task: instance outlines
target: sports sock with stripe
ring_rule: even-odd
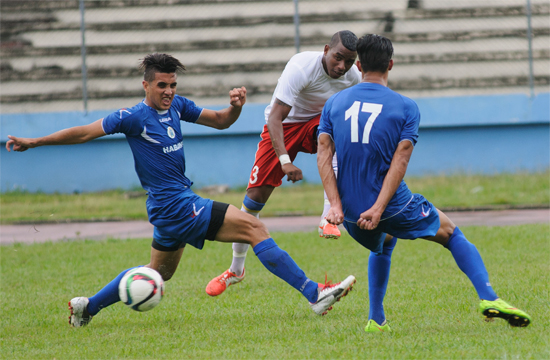
[[[318,297],[318,283],[310,280],[289,255],[286,251],[280,249],[272,238],[269,238],[256,245],[253,249],[257,257],[268,270],[289,284],[304,295],[310,303],[316,302]]]
[[[498,298],[491,286],[488,274],[482,259],[476,247],[466,239],[464,235],[457,226],[448,241],[445,247],[451,252],[458,266],[468,277],[474,286],[480,298],[486,300],[493,301]]]
[[[384,244],[382,253],[378,254],[371,251],[368,262],[368,280],[369,284],[368,288],[369,298],[369,319],[373,319],[376,323],[381,324],[386,320],[383,306],[383,302],[386,292],[389,279],[392,253],[398,239],[394,236],[389,242]]]

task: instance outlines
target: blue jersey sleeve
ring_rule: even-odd
[[[335,95],[332,96],[332,97],[328,99],[323,108],[322,113],[320,119],[320,124],[319,124],[317,136],[318,136],[323,133],[324,133],[328,134],[331,138],[335,138],[333,136],[333,132],[332,123],[330,117],[332,106],[333,100]]]
[[[198,120],[204,108],[199,107],[192,101],[182,96],[176,95],[174,98],[172,105],[177,111],[181,121],[189,122],[194,123]]]
[[[142,110],[138,107],[134,107],[129,109],[125,108],[120,109],[104,117],[102,124],[104,132],[108,134],[122,133],[126,135],[134,135],[139,132],[141,128],[140,119],[140,114]]]
[[[400,141],[407,140],[411,141],[415,146],[418,138],[418,132],[420,120],[420,113],[417,105],[412,99],[405,98],[405,114],[406,118],[401,132]]]

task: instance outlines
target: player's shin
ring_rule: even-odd
[[[468,277],[474,286],[481,300],[482,299],[492,301],[497,299],[497,295],[492,288],[489,279],[488,273],[481,257],[476,247],[468,241],[458,227],[456,227],[447,244],[445,247],[450,250],[458,266]]]
[[[384,244],[382,253],[378,254],[371,252],[369,257],[368,266],[368,277],[369,285],[368,289],[369,295],[369,319],[373,319],[376,323],[381,324],[386,320],[383,306],[383,302],[386,292],[389,279],[392,253],[398,239],[394,237],[389,242]]]
[[[245,262],[249,244],[233,243],[232,247],[233,249],[233,257],[232,262],[230,267],[230,271],[234,273],[238,276],[242,275],[244,271]],[[265,204],[257,202],[251,199],[246,195],[245,196],[241,209],[241,211],[245,212],[259,218],[259,214]]]
[[[120,301],[119,292],[119,285],[120,281],[125,274],[130,270],[141,266],[136,266],[123,271],[114,279],[93,296],[89,298],[89,303],[87,307],[88,313],[93,316],[97,314],[100,310],[113,304]]]
[[[283,280],[300,292],[307,298],[310,303],[316,303],[318,295],[318,284],[310,280],[289,255],[287,252],[279,248],[271,237],[257,244],[253,249],[258,258],[267,269],[275,275]]]

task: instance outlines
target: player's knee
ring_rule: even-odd
[[[264,223],[257,219],[255,220],[258,220],[254,222],[253,227],[254,237],[263,240],[269,237],[269,232],[267,228]]]
[[[249,198],[259,203],[265,204],[269,198],[271,194],[274,189],[274,187],[265,185],[263,186],[248,188],[246,193]]]
[[[257,243],[270,237],[268,230],[264,223],[258,219],[254,217],[250,217],[249,222],[248,220],[246,235],[246,239],[242,239],[246,241],[251,245],[255,245]]]
[[[443,212],[439,211],[440,219],[440,227],[436,235],[439,241],[438,242],[445,246],[450,238],[454,232],[456,226]]]
[[[446,241],[448,241],[454,232],[454,231],[456,227],[453,223],[448,223],[450,224],[447,224],[443,227],[441,229],[444,237]]]
[[[441,226],[433,240],[443,246],[446,246],[448,242],[454,231],[455,226],[452,224],[446,224],[445,226]]]

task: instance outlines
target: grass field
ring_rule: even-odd
[[[487,206],[548,206],[550,202],[550,171],[536,173],[503,174],[490,176],[466,175],[427,177],[418,178],[412,177],[405,179],[413,192],[421,193],[440,209]],[[114,219],[137,219],[146,220],[145,196],[131,197],[125,191],[108,191],[110,192],[74,194],[51,194],[18,192],[4,193],[0,198],[0,219],[3,224],[18,222],[55,222],[68,220],[91,219],[99,220]],[[320,215],[323,205],[323,192],[322,185],[301,184],[280,188],[275,190],[262,212],[262,216],[271,216],[285,214]],[[211,195],[195,189],[199,195],[240,207],[245,192],[244,188],[231,190],[227,193]]]
[[[352,273],[358,278],[355,290],[324,317],[314,315],[304,298],[296,291],[264,269],[253,253],[249,252],[247,263],[247,279],[218,298],[210,298],[204,291],[205,283],[227,267],[232,253],[228,244],[208,243],[201,252],[190,247],[186,249],[177,273],[167,284],[165,297],[158,307],[147,313],[136,313],[120,303],[103,310],[86,328],[73,329],[68,326],[67,301],[74,296],[90,296],[125,268],[149,262],[150,239],[64,242],[1,246],[1,359],[179,359],[183,358],[242,359],[501,359],[550,359],[549,334],[550,329],[549,290],[549,224],[536,225],[505,227],[466,227],[461,229],[480,251],[491,276],[492,285],[501,297],[532,314],[533,322],[528,328],[511,328],[501,319],[488,324],[477,311],[478,299],[466,276],[459,271],[448,251],[438,245],[424,241],[399,241],[394,252],[391,277],[385,306],[394,334],[366,334],[363,330],[368,317],[367,270],[368,252],[346,235],[337,241],[320,239],[313,233],[275,233],[274,238],[314,280],[323,281],[326,272],[331,280],[338,281]]]

